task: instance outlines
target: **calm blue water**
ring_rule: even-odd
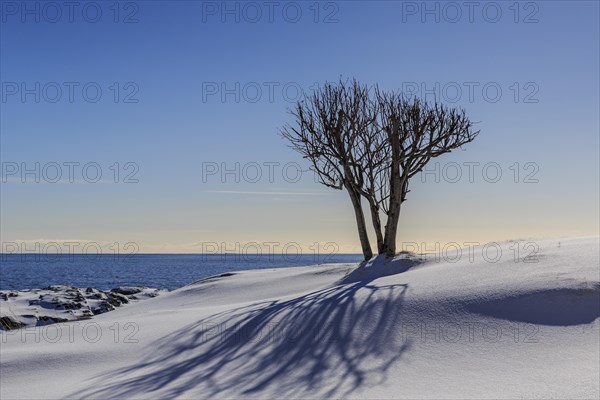
[[[170,289],[174,289],[211,275],[240,270],[313,265],[323,263],[358,262],[362,259],[361,255],[354,254],[320,255],[278,255],[264,254],[260,255],[176,254],[95,255],[52,254],[0,254],[0,290],[11,290],[44,287],[55,284],[64,284],[80,287],[93,287],[105,290],[124,285],[131,285]]]

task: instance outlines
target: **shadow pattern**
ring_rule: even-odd
[[[345,397],[366,385],[377,385],[386,381],[388,370],[410,346],[410,341],[402,342],[397,335],[407,285],[374,286],[365,280],[331,287],[287,300],[267,301],[222,312],[190,324],[183,329],[162,338],[151,345],[156,351],[130,366],[107,373],[94,379],[88,390],[76,393],[71,397],[96,398],[109,398],[252,397]]]

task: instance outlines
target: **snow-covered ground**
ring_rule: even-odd
[[[333,398],[600,398],[600,275],[598,238],[535,240],[533,247],[525,248],[524,243],[502,242],[498,261],[495,247],[476,248],[460,257],[402,256],[387,265],[377,260],[357,270],[348,264],[237,272],[206,279],[160,296],[79,321],[1,332],[0,398],[4,399],[67,398]],[[525,257],[536,249],[536,257]]]

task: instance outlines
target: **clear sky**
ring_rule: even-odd
[[[415,178],[401,217],[398,242],[446,242],[485,241],[546,236],[598,235],[599,223],[599,5],[598,1],[466,2],[205,2],[187,1],[81,2],[71,8],[63,3],[2,1],[1,42],[1,241],[62,242],[135,243],[141,252],[201,252],[206,243],[275,243],[274,253],[290,242],[303,245],[332,242],[340,253],[360,251],[352,210],[347,194],[319,186],[307,170],[297,179],[297,166],[308,166],[278,135],[279,126],[292,121],[286,112],[301,91],[340,77],[355,77],[363,82],[410,92],[451,105],[464,107],[482,133],[466,148],[434,160],[427,175]]]

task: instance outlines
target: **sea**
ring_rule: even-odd
[[[107,290],[120,286],[141,286],[172,290],[210,276],[243,270],[294,267],[332,263],[358,263],[363,259],[361,254],[297,254],[293,255],[273,254],[130,254],[126,255],[104,254],[0,254],[0,290],[16,290],[42,288],[52,285],[67,285],[84,288],[90,287]]]

